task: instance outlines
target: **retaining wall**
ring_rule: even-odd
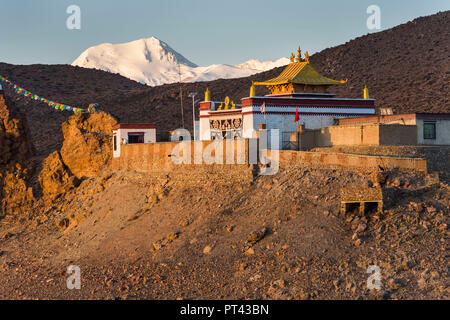
[[[249,152],[249,146],[253,143],[257,144],[255,140],[242,139],[244,140],[230,140],[218,146],[212,141],[199,141],[141,144],[123,145],[120,157],[113,160],[113,167],[118,170],[133,170],[143,172],[160,173],[179,172],[188,176],[196,173],[207,174],[218,174],[233,180],[235,175],[239,179],[249,180],[253,179],[254,169],[252,164],[257,162],[256,152]],[[278,151],[279,167],[286,167],[294,165],[316,166],[322,168],[340,168],[376,170],[380,168],[389,169],[411,170],[421,172],[427,172],[427,163],[425,159],[400,157],[367,155],[333,152],[313,152],[282,150]],[[270,158],[274,151],[268,150],[266,155]],[[217,153],[216,162],[212,162]],[[227,152],[227,150],[234,150],[234,152]]]

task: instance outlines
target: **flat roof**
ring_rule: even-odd
[[[375,115],[364,117],[359,117],[339,119],[339,124],[355,123],[362,122],[378,122],[394,120],[411,119],[446,119],[450,120],[450,113],[412,113],[408,114],[404,114],[384,115]]]
[[[156,124],[152,123],[119,123],[112,127],[113,130],[124,129],[156,129]]]

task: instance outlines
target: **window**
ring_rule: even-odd
[[[138,132],[134,132],[136,133],[128,133],[128,143],[131,144],[144,143],[144,133]]]
[[[423,129],[423,135],[424,139],[436,139],[436,123],[434,122],[424,122]]]
[[[117,149],[117,137],[115,134],[113,137],[113,148],[115,152]]]

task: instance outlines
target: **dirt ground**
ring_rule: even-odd
[[[166,183],[157,186],[150,176],[134,172],[105,172],[101,177],[84,180],[80,186],[49,204],[37,203],[30,216],[8,216],[0,221],[0,298],[7,299],[448,299],[450,292],[448,280],[448,218],[450,203],[450,186],[423,175],[395,172],[385,173],[382,183],[386,191],[385,208],[382,214],[373,213],[363,217],[354,214],[340,215],[340,188],[347,187],[373,187],[373,176],[368,173],[292,166],[281,170],[276,176],[258,176],[253,183],[217,185],[212,181],[205,185],[187,188],[167,175]],[[66,285],[68,265],[79,265],[81,273],[81,290],[69,290]],[[368,267],[373,265],[380,267],[381,289],[367,288]]]

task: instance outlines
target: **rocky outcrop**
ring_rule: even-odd
[[[32,189],[27,183],[28,179],[27,171],[19,169],[15,171],[11,171],[1,174],[0,172],[0,182],[1,189],[0,198],[1,200],[0,207],[1,205],[0,218],[8,214],[28,214],[35,200]]]
[[[81,114],[73,115],[67,122],[63,123],[62,128],[64,140],[61,152],[62,161],[67,167],[77,178],[92,177],[97,176],[98,173],[110,164],[112,157],[112,143],[111,139],[112,127],[118,122],[110,115],[102,111],[91,114]]]
[[[8,107],[2,91],[0,89],[0,186],[0,218],[10,213],[15,214],[28,212],[34,200],[32,189],[27,183],[30,175],[29,170],[29,159],[32,154],[32,150],[28,141],[24,123],[24,119],[19,113],[11,111]]]
[[[71,116],[62,126],[64,142],[60,152],[56,151],[50,154],[42,163],[42,169],[34,177],[35,167],[30,163],[33,152],[32,148],[27,138],[26,121],[19,112],[14,112],[14,103],[10,101],[6,102],[3,92],[0,92],[0,218],[8,214],[27,213],[36,201],[31,184],[36,178],[40,185],[44,202],[47,204],[74,188],[78,186],[80,179],[88,177],[94,177],[108,166],[112,158],[111,134],[113,125],[117,123],[115,119],[107,113],[101,112],[90,114],[79,114]]]
[[[0,89],[0,166],[5,167],[14,167],[18,163],[23,164],[27,162],[31,154],[31,148],[28,142],[24,124],[25,120],[20,114],[13,112],[8,108],[2,91]]]
[[[49,155],[43,162],[42,169],[38,177],[42,190],[43,197],[45,202],[50,202],[79,185],[81,179],[88,177],[93,177],[97,176],[99,172],[107,167],[112,158],[111,134],[113,125],[116,124],[116,120],[108,114],[103,112],[99,112],[91,114],[79,114],[71,116],[68,121],[63,124],[62,129],[64,137],[64,142],[60,152],[56,151]]]
[[[78,185],[78,179],[70,173],[70,172],[64,164],[58,151],[55,151],[46,158],[43,163],[43,168],[39,175],[39,182],[42,188],[43,197],[45,201],[52,201],[60,195],[70,190]]]

